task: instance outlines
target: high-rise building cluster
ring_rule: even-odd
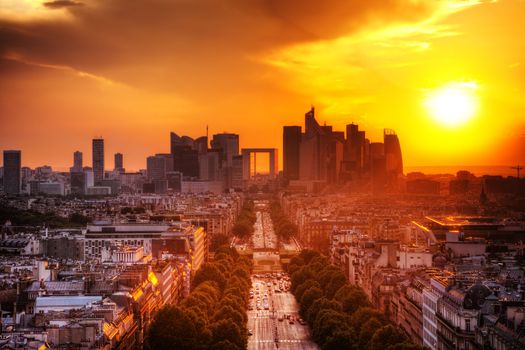
[[[399,140],[394,131],[385,129],[383,143],[371,142],[365,135],[365,131],[360,130],[357,124],[349,124],[346,128],[346,138],[344,132],[333,130],[332,126],[320,125],[315,118],[315,109],[313,108],[305,114],[305,126],[304,133],[301,126],[283,126],[283,152],[284,156],[283,169],[283,176],[289,182],[291,187],[314,189],[325,185],[350,181],[359,181],[368,180],[374,191],[383,191],[387,189],[396,189],[399,177],[403,175],[403,161]]]
[[[214,134],[209,147],[208,136],[204,136],[194,139],[188,136],[181,136],[171,131],[170,136],[170,152],[156,154],[147,158],[147,182],[143,184],[142,191],[155,193],[178,192],[223,192],[227,189],[242,190],[242,181],[234,181],[236,169],[243,166],[234,160],[239,157],[239,135],[230,133]]]

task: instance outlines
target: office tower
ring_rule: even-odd
[[[93,139],[92,144],[92,166],[94,175],[94,179],[95,185],[99,185],[104,178],[104,139]]]
[[[208,138],[207,136],[203,136],[194,140],[194,148],[199,154],[203,154],[207,152],[208,148]]]
[[[69,170],[72,172],[82,172],[83,162],[83,156],[82,152],[78,151],[75,151],[73,155],[73,167]]]
[[[361,171],[365,167],[366,159],[365,150],[365,146],[366,140],[364,131],[360,131],[358,125],[352,123],[346,126],[346,133],[347,137],[345,142],[344,155],[344,160],[347,164],[347,166],[350,170],[357,171]]]
[[[210,150],[210,152],[204,153],[199,155],[199,179],[205,181],[218,181],[220,177],[220,169],[219,165],[220,153],[215,150]]]
[[[374,142],[370,144],[370,170],[372,190],[375,193],[381,193],[384,191],[387,181],[386,162],[385,151],[385,147],[384,143]]]
[[[85,177],[86,177],[85,173],[81,171],[79,172],[75,172],[71,171],[70,175],[70,179],[71,193],[74,194],[78,195],[85,194],[86,181]]]
[[[123,161],[123,154],[121,153],[116,153],[114,156],[114,170],[120,172],[124,172]]]
[[[283,173],[284,177],[288,180],[295,180],[299,179],[300,144],[301,142],[301,126],[283,126]]]
[[[233,156],[232,162],[231,173],[232,173],[231,178],[231,188],[232,188],[237,191],[242,191],[243,189],[243,155]]]
[[[147,172],[149,181],[162,180],[166,179],[166,173],[168,169],[166,169],[167,162],[165,157],[161,155],[154,155],[156,156],[151,156],[147,158]]]
[[[9,194],[20,194],[21,188],[21,150],[5,150],[3,154],[3,183],[4,193]]]
[[[83,170],[84,176],[85,174],[84,181],[84,187],[86,194],[87,192],[87,188],[95,186],[94,174],[93,169],[88,167],[84,167]]]
[[[333,132],[331,126],[320,126],[315,118],[315,111],[313,107],[305,115],[305,133],[302,134],[299,155],[300,160],[299,171],[299,176],[301,180],[314,181],[323,181],[329,183],[336,182],[339,178],[343,156],[343,142],[340,133]]]
[[[228,133],[214,134],[211,143],[211,148],[216,150],[220,150],[221,162],[221,167],[231,167],[232,163],[233,157],[239,155],[239,135],[235,134]]]
[[[394,131],[389,129],[384,129],[384,144],[386,163],[386,169],[389,176],[396,177],[403,174],[403,164],[402,155],[401,151],[400,144],[398,137]]]
[[[149,182],[154,185],[154,189],[155,193],[163,193],[167,191],[168,187],[168,181],[167,174],[173,173],[173,164],[173,158],[171,154],[157,154],[147,158],[147,173]]]
[[[167,187],[169,189],[175,192],[181,192],[182,186],[182,181],[183,177],[182,173],[174,171],[170,171],[166,173]]]
[[[179,137],[176,133],[171,132],[170,137],[170,149],[173,160],[173,171],[178,171],[182,173],[184,177],[197,178],[199,175],[199,155],[198,151],[194,149],[195,143],[190,137],[186,136]]]

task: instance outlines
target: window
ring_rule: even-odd
[[[469,332],[471,331],[471,326],[470,319],[466,319],[465,322],[466,331]]]

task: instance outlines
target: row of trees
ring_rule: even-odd
[[[381,312],[373,308],[364,291],[359,287],[349,284],[343,272],[331,264],[327,258],[316,251],[304,250],[290,261],[288,269],[292,284],[291,289],[300,305],[300,314],[308,323],[312,331],[312,337],[320,346],[322,350],[343,349],[395,350],[419,350],[423,348],[410,342],[403,332],[389,323],[389,322]]]
[[[244,204],[236,221],[232,229],[234,235],[240,238],[246,238],[252,234],[254,230],[254,225],[256,221],[256,217],[254,209],[254,202],[250,200],[246,200]]]
[[[234,248],[220,247],[215,254],[214,261],[203,265],[197,272],[192,282],[192,290],[189,296],[179,305],[169,305],[162,308],[156,315],[148,331],[145,342],[145,348],[152,350],[176,349],[185,350],[198,350],[211,349],[238,350],[246,348],[248,336],[246,327],[247,319],[246,311],[251,283],[250,276],[252,264],[249,259],[239,256]]]
[[[44,224],[51,228],[78,227],[86,226],[90,219],[79,213],[74,213],[67,217],[62,217],[50,212],[43,213],[33,210],[21,210],[13,207],[5,206],[0,206],[0,225],[7,221],[11,221],[12,225],[27,226],[40,226]]]
[[[274,201],[270,203],[270,215],[273,222],[274,228],[277,236],[281,239],[285,241],[289,241],[291,237],[297,234],[298,230],[297,226],[290,221],[283,211],[281,206],[278,201]]]

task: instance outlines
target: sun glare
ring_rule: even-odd
[[[454,127],[462,125],[469,121],[475,114],[477,106],[475,91],[478,87],[476,83],[472,82],[453,82],[430,92],[425,101],[425,106],[432,117],[437,122],[448,127]]]

